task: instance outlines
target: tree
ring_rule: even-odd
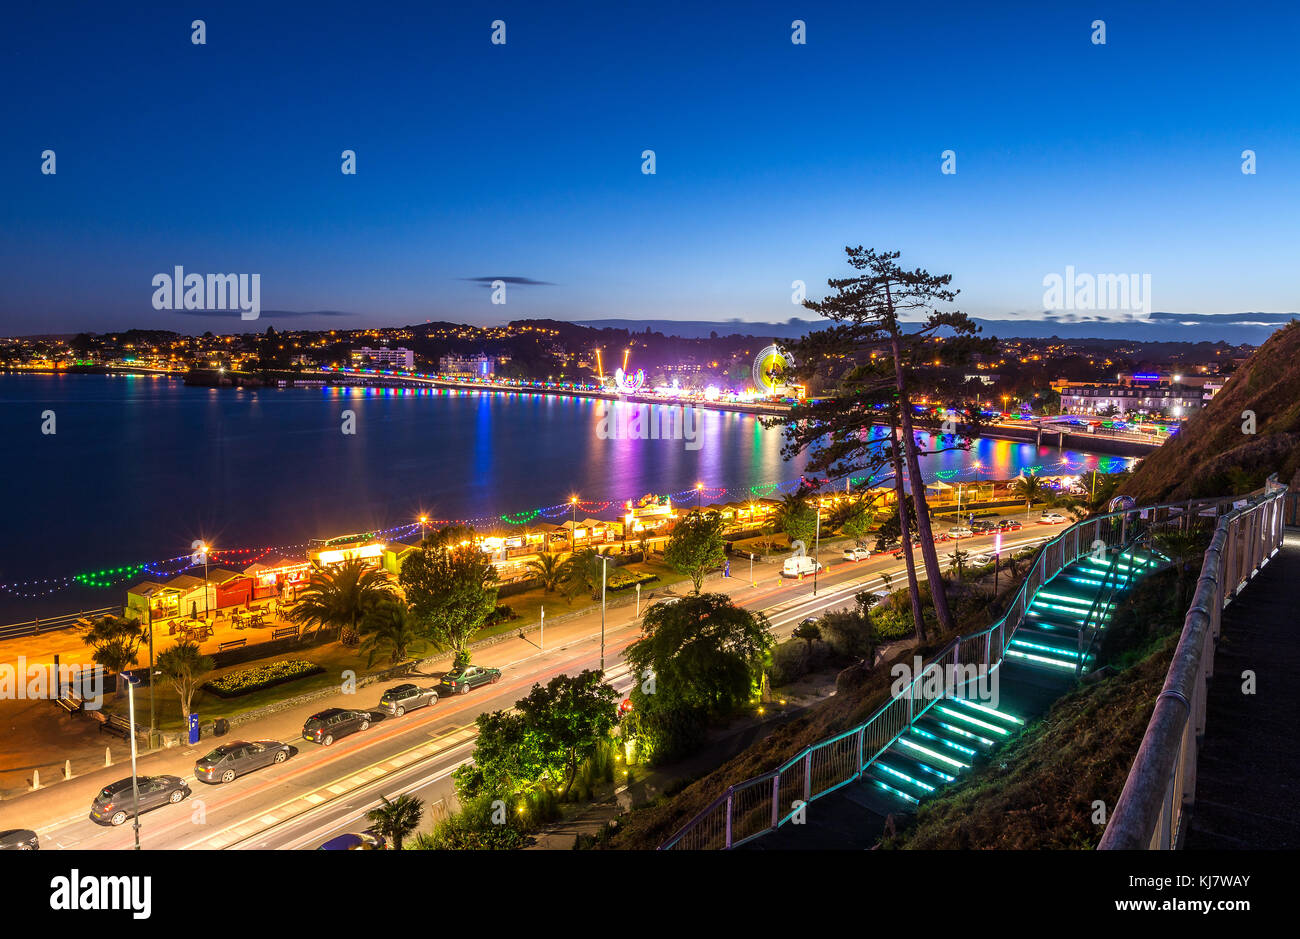
[[[807,645],[807,656],[811,658],[814,641],[815,642],[823,637],[819,625],[815,622],[801,622],[791,633],[793,639],[805,641]]]
[[[148,637],[144,627],[132,620],[114,616],[106,616],[97,620],[82,636],[83,642],[92,648],[92,661],[118,676],[133,665],[142,642]]]
[[[338,628],[340,640],[347,628],[355,635],[358,631],[358,625],[373,605],[394,595],[388,579],[379,571],[369,567],[361,559],[349,559],[329,567],[314,569],[297,603],[287,614],[292,622],[317,629]]]
[[[427,636],[440,646],[454,651],[456,666],[470,662],[468,643],[497,605],[497,574],[487,555],[474,544],[474,529],[462,526],[447,526],[426,539],[419,550],[408,555],[401,567],[399,581]]]
[[[637,741],[639,749],[651,760],[668,760],[689,751],[700,743],[708,721],[727,714],[752,699],[759,687],[764,663],[774,644],[765,615],[735,606],[727,596],[719,594],[689,595],[672,604],[656,603],[646,611],[641,638],[628,647],[624,656],[638,682],[630,694],[634,709],[625,719],[625,727]]]
[[[695,593],[700,594],[703,579],[707,571],[721,565],[725,559],[725,543],[722,536],[723,522],[718,512],[712,511],[704,514],[694,511],[676,523],[664,552],[665,562],[675,570],[686,575],[691,579]]]
[[[607,740],[611,729],[617,721],[617,704],[620,694],[603,680],[603,673],[597,670],[585,670],[577,676],[558,675],[544,687],[536,683],[528,695],[515,704],[534,742],[530,751],[536,755],[541,767],[540,778],[555,783],[561,783],[560,798],[567,795],[582,763],[594,754],[601,742]]]
[[[382,599],[374,604],[364,615],[362,625],[368,634],[358,650],[368,656],[367,667],[372,666],[376,658],[385,653],[389,654],[390,663],[396,665],[406,660],[412,648],[422,648],[426,643],[418,619],[407,604],[395,597]]]
[[[409,794],[403,794],[391,801],[385,796],[381,796],[382,805],[367,812],[367,820],[387,839],[391,842],[394,849],[401,850],[404,839],[416,831],[422,819],[424,810],[422,799]]]
[[[193,696],[216,665],[211,657],[202,655],[198,643],[184,639],[157,656],[156,667],[165,679],[169,681],[178,693],[182,715],[182,727],[188,727]]]
[[[806,484],[802,484],[795,492],[785,494],[776,514],[776,524],[779,529],[786,533],[792,542],[801,541],[806,544],[814,539],[816,533],[817,519],[816,511],[808,504],[813,488]]]
[[[1191,599],[1187,594],[1188,559],[1200,555],[1202,549],[1203,539],[1195,533],[1178,529],[1166,529],[1155,534],[1153,539],[1157,547],[1172,558],[1177,572],[1176,609],[1186,611]]]
[[[1012,481],[1012,485],[1017,489],[1020,497],[1026,501],[1026,508],[1027,514],[1031,511],[1033,501],[1047,501],[1048,490],[1043,480],[1034,473],[1023,473]]]
[[[543,551],[534,559],[529,561],[527,565],[541,585],[545,593],[551,593],[558,589],[563,579],[563,562],[559,554]]]
[[[934,436],[927,450],[913,430],[913,393],[927,370],[956,369],[975,352],[992,351],[992,344],[978,336],[979,327],[963,313],[935,309],[954,300],[950,275],[932,275],[921,269],[906,272],[895,263],[899,252],[879,252],[858,247],[844,249],[855,276],[827,280],[834,294],[821,301],[805,300],[805,306],[832,321],[828,328],[812,332],[791,346],[800,376],[833,370],[835,393],[797,409],[798,413],[766,420],[768,426],[783,425],[786,430],[786,456],[809,451],[808,469],[838,479],[853,475],[875,476],[884,466],[894,467],[896,493],[902,503],[904,474],[915,502],[914,518],[928,579],[933,585],[942,583],[919,463],[920,456],[968,448],[983,421],[978,402],[961,402],[959,432]],[[955,628],[943,589],[930,591],[939,625],[948,632]],[[919,608],[919,587],[911,574],[908,585]],[[897,435],[877,432],[885,422],[897,427]],[[908,548],[908,520],[904,518],[902,540]]]
[[[970,555],[966,550],[958,548],[947,556],[950,562],[950,570],[954,571],[959,582],[964,576],[965,566],[969,561]]]
[[[608,561],[601,560],[605,553],[589,547],[569,555],[562,568],[560,589],[570,598],[578,593],[587,592],[592,599],[599,598],[601,590],[605,583]]]

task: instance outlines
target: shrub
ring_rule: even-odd
[[[639,584],[651,583],[659,580],[657,575],[645,572],[632,571],[617,569],[611,573],[607,582],[607,589],[613,591],[627,589]]]
[[[904,638],[911,635],[915,629],[911,614],[910,606],[906,611],[898,610],[892,604],[871,609],[870,616],[873,637],[882,641],[889,641]]]

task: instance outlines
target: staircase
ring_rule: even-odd
[[[1046,710],[1096,659],[1091,636],[1108,625],[1121,593],[1143,575],[1168,563],[1166,556],[1133,546],[1098,556],[1090,555],[1067,567],[1037,592],[1024,620],[1008,644],[1005,661],[997,670],[998,707],[960,697],[947,697],[935,704],[868,767],[863,779],[872,793],[869,806],[878,813],[909,811],[969,770],[976,758],[1018,733],[1028,719]]]

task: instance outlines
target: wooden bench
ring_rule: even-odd
[[[120,718],[113,716],[106,716],[96,711],[96,719],[99,720],[99,731],[102,733],[107,732],[124,739],[130,739],[130,731],[129,724]]]
[[[220,642],[218,646],[218,651],[221,652],[230,649],[240,648],[245,646],[247,642],[246,637],[237,639]]]
[[[272,635],[272,640],[277,640],[282,638],[295,637],[299,634],[299,628],[296,626],[288,626],[274,629]]]
[[[70,714],[80,712],[83,708],[83,701],[81,697],[74,693],[70,692],[55,700],[56,704]]]

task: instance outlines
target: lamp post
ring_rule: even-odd
[[[153,642],[152,611],[152,590],[147,590],[145,594],[148,622],[149,666],[149,675],[150,679],[149,690],[150,718],[150,729],[149,742],[151,750],[155,745],[156,723],[156,717],[154,687],[154,676],[155,662]]]
[[[813,595],[815,598],[817,591],[817,578],[820,567],[819,556],[820,521],[821,507],[821,501],[819,497],[817,504],[817,511],[815,535],[814,556],[814,570]]]
[[[539,650],[544,651],[544,623],[545,617],[544,606],[539,607],[540,611],[539,643]]]
[[[137,748],[135,730],[134,707],[134,687],[140,681],[135,675],[128,677],[129,723],[131,750],[133,807],[134,850],[140,850],[139,821],[139,796],[137,766]]]
[[[605,668],[605,631],[606,597],[607,564],[610,559],[608,555],[597,555],[602,563],[601,615],[601,636],[600,669],[603,672]]]
[[[571,549],[576,553],[576,510],[578,502],[578,498],[575,494],[570,500],[572,509],[571,522]]]
[[[641,595],[641,585],[639,582],[635,585],[636,599],[636,609],[635,618],[639,618],[639,611]]]
[[[696,486],[697,496],[697,512],[702,511],[702,494],[703,484],[698,482]]]
[[[209,547],[205,542],[201,546],[203,554],[203,558],[205,571],[205,620],[207,620],[210,614],[210,609],[209,592],[210,588],[209,583]]]
[[[757,586],[754,580],[753,570],[753,566],[755,555],[751,552],[749,555],[750,563],[750,567],[751,585],[755,587]]]

